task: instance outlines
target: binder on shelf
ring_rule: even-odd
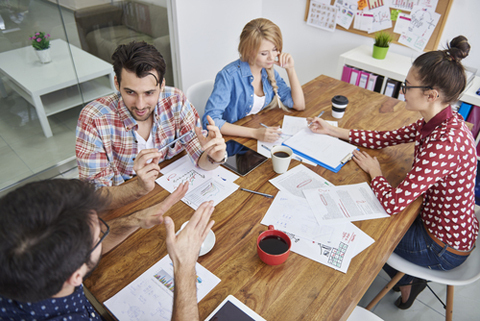
[[[370,76],[369,76],[366,89],[373,91],[374,91],[375,86],[377,79],[378,76],[374,74],[370,74]]]
[[[337,173],[353,156],[353,151],[358,149],[356,146],[328,135],[316,134],[312,132],[308,128],[300,131],[289,139],[285,140],[282,144],[291,148],[294,153],[311,161],[335,173]]]
[[[392,79],[387,79],[386,87],[385,88],[384,95],[394,98],[397,98],[398,96],[399,91],[400,87],[400,82],[397,81]]]
[[[399,91],[397,100],[398,99],[402,101],[405,101],[405,97],[403,93],[400,91]]]
[[[377,78],[374,89],[375,92],[381,93],[381,89],[383,84],[384,78],[384,76],[382,76],[378,75]]]
[[[358,86],[362,88],[366,88],[368,81],[370,73],[364,71],[360,71],[360,79],[358,85]]]
[[[350,79],[350,76],[352,71],[352,67],[350,67],[346,65],[344,65],[343,70],[342,76],[341,80],[345,82],[349,83]]]
[[[351,76],[350,74],[350,79],[349,83],[353,85],[358,86],[359,81],[360,77],[360,70],[353,68],[352,67]]]
[[[460,108],[459,107],[458,112],[464,119],[465,120],[467,120],[472,108],[472,105],[464,102],[462,102]]]
[[[480,107],[478,106],[473,106],[471,109],[470,113],[466,121],[473,124],[472,131],[471,129],[474,138],[476,138],[479,132],[480,128]]]

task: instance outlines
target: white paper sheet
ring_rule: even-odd
[[[282,191],[285,191],[297,197],[305,198],[303,194],[303,190],[307,189],[311,189],[325,187],[334,187],[334,185],[322,177],[306,167],[302,165],[298,165],[285,173],[269,181],[273,185],[278,189]]]
[[[411,19],[409,14],[401,13],[398,16],[394,29],[394,33],[402,34],[406,34],[410,25]]]
[[[306,199],[294,196],[285,191],[279,191],[260,224],[268,225],[272,225],[277,229],[285,232],[291,238],[292,244],[291,250],[301,255],[345,273],[347,270],[351,259],[356,255],[372,244],[374,240],[350,222],[338,224],[319,224],[316,219]]]
[[[347,185],[338,186],[334,188],[320,188],[304,190],[303,192],[319,223],[327,222],[350,221],[355,221],[380,218],[389,217],[368,184],[364,182],[359,184]]]
[[[363,31],[369,32],[372,30],[373,22],[373,14],[366,12],[361,11],[357,11],[355,15],[354,25],[354,29],[357,29]]]
[[[308,14],[307,19],[307,25],[308,25],[329,31],[334,32],[335,30],[337,14],[337,8],[328,4],[325,4],[316,0],[311,0]]]
[[[357,0],[336,0],[334,4],[334,6],[338,8],[337,15],[337,21],[336,19],[337,24],[341,26],[346,29],[349,29],[351,25],[358,7],[357,2]]]
[[[284,142],[284,144],[316,160],[333,168],[338,167],[343,159],[354,151],[358,147],[328,135],[313,133],[309,128],[302,130]]]
[[[173,277],[173,265],[171,259],[167,255],[127,286],[111,298],[105,302],[105,306],[114,314],[117,319],[124,321],[147,321],[170,320],[172,316],[173,300],[173,290],[174,286]],[[200,302],[221,280],[198,263],[196,264],[197,280],[197,302]]]
[[[411,11],[414,5],[419,5],[431,8],[435,11],[436,8],[438,3],[438,0],[391,0],[390,7],[394,9],[397,9],[405,11]]]
[[[371,33],[386,29],[388,29],[392,27],[391,17],[390,12],[390,8],[387,6],[383,6],[375,8],[369,11],[369,13],[373,15],[372,29],[369,32]]]
[[[238,178],[237,175],[220,166],[211,171],[206,171],[196,167],[188,159],[184,160],[185,156],[177,161],[181,164],[174,164],[172,169],[156,180],[155,182],[171,193],[183,182],[189,181],[189,189],[182,201],[191,207],[196,210],[204,201],[214,200],[214,207],[240,187],[232,182]]]
[[[410,24],[408,28],[408,32],[401,35],[399,39],[399,43],[403,44],[411,48],[419,51],[423,51],[427,44],[439,20],[441,15],[433,11],[431,8],[418,6],[414,6],[411,12],[411,20]]]

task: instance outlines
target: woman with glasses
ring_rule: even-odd
[[[407,75],[401,91],[405,94],[406,110],[418,111],[422,116],[417,122],[395,130],[389,131],[350,130],[334,127],[319,118],[310,119],[311,123],[310,127],[313,132],[334,136],[364,147],[377,149],[404,143],[415,143],[414,162],[412,168],[403,181],[395,188],[391,186],[382,174],[381,167],[377,159],[366,152],[358,151],[354,152],[354,160],[371,178],[371,188],[388,214],[393,215],[402,211],[417,198],[423,196],[422,211],[398,245],[394,252],[413,263],[436,270],[449,270],[462,264],[473,249],[478,234],[479,224],[474,211],[474,191],[477,162],[474,139],[461,116],[452,110],[450,104],[458,100],[466,85],[466,75],[461,60],[469,54],[470,46],[465,36],[458,36],[451,41],[446,50],[431,51],[423,54],[415,60]],[[406,275],[397,284],[401,294],[395,303],[400,309],[409,309],[417,296],[426,286],[426,281]],[[398,272],[386,264],[383,269],[392,277]]]

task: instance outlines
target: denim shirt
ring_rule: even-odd
[[[207,115],[210,115],[215,122],[215,125],[221,128],[226,122],[233,123],[240,119],[244,118],[251,110],[253,106],[254,96],[254,89],[252,84],[253,78],[249,64],[239,59],[225,66],[216,76],[213,92],[207,102],[202,122],[204,129],[208,124]],[[278,87],[278,93],[283,104],[287,107],[293,108],[293,100],[291,94],[291,90],[285,82],[279,75],[277,71],[274,71],[275,76]],[[274,96],[273,89],[269,81],[266,70],[262,68],[262,79],[263,89],[265,96],[265,103],[263,108],[271,102]]]

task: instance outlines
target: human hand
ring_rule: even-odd
[[[184,197],[187,191],[189,186],[189,182],[184,182],[177,187],[177,189],[161,202],[144,210],[139,211],[132,214],[132,218],[136,219],[137,225],[138,226],[144,229],[148,229],[163,222],[163,215],[175,204]]]
[[[260,141],[269,142],[269,143],[274,142],[280,138],[281,131],[279,127],[277,126],[275,127],[271,127],[263,128],[263,127],[256,129],[256,131],[255,138]]]
[[[201,246],[215,222],[209,220],[214,209],[212,200],[201,204],[192,216],[190,220],[182,231],[177,235],[175,235],[175,225],[173,221],[170,217],[165,217],[166,239],[167,250],[175,269],[183,267],[188,268],[193,268],[198,258]]]
[[[161,153],[156,149],[144,149],[138,153],[135,159],[133,168],[138,177],[136,181],[138,187],[141,194],[144,195],[152,191],[155,186],[155,180],[158,176],[160,172],[160,166],[158,165],[161,155]]]
[[[200,127],[195,127],[195,131],[204,152],[214,160],[214,161],[219,162],[225,158],[226,154],[226,145],[219,128],[215,124],[214,120],[210,116],[206,116],[209,123],[207,126],[208,133],[207,137],[203,137],[202,131]]]
[[[286,69],[293,68],[294,68],[294,61],[293,57],[290,54],[283,52],[277,56],[278,59],[274,61],[274,65],[275,64]]]
[[[380,165],[376,157],[372,157],[368,154],[365,152],[363,152],[356,150],[354,151],[353,152],[353,158],[356,163],[368,174],[370,175],[372,179],[376,177],[377,176],[382,176],[382,172],[380,166]]]
[[[330,129],[331,125],[324,120],[324,119],[316,117],[309,117],[308,119],[307,117],[308,126],[312,132],[320,134],[325,134],[330,135],[331,133]]]

